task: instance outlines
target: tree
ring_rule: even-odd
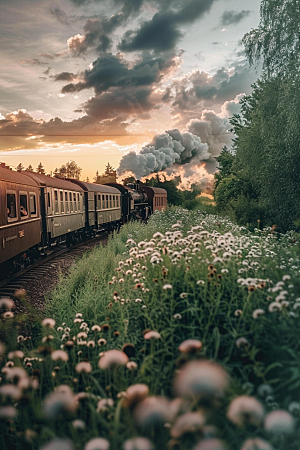
[[[282,75],[299,70],[300,40],[300,0],[262,0],[260,10],[260,23],[258,27],[245,34],[242,41],[245,46],[246,55],[251,65],[262,60],[265,76],[269,77],[280,74]]]
[[[110,163],[108,162],[109,163],[105,166],[105,170],[103,174],[99,175],[99,174],[98,170],[96,173],[96,177],[94,179],[97,184],[116,183],[117,173],[116,175],[116,170],[112,167]]]
[[[17,171],[20,172],[25,169],[24,168],[24,167],[22,163],[19,163],[17,167]]]
[[[54,172],[54,176],[57,178],[63,178],[61,179],[70,178],[79,180],[82,169],[77,165],[75,161],[70,161],[63,165],[59,168],[58,169],[56,168]]]
[[[41,162],[40,162],[37,168],[36,169],[36,173],[41,174],[45,174],[45,170]]]
[[[34,170],[31,164],[30,163],[26,169],[26,171],[33,172],[34,172]]]

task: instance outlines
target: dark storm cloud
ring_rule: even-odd
[[[144,22],[138,30],[128,30],[125,34],[119,46],[121,50],[131,51],[142,50],[148,50],[152,49],[156,51],[163,51],[172,50],[175,46],[182,33],[179,28],[182,25],[194,22],[197,19],[209,11],[215,0],[191,0],[178,10],[176,12],[172,10],[169,11],[156,13],[151,20]]]
[[[50,7],[50,13],[61,23],[65,25],[69,25],[69,22],[66,13],[57,5],[53,5],[51,6]]]
[[[53,76],[54,81],[73,81],[75,77],[76,76],[72,73],[67,72],[63,72],[59,74]]]
[[[74,92],[89,88],[94,88],[96,94],[100,94],[111,88],[118,87],[126,88],[131,87],[136,88],[142,86],[151,86],[155,83],[159,82],[166,73],[173,68],[176,68],[176,63],[173,57],[166,58],[158,57],[155,58],[145,52],[142,57],[141,61],[137,62],[134,66],[130,67],[128,63],[111,54],[106,54],[94,61],[91,69],[85,71],[83,75],[84,81],[75,84],[71,83],[63,87],[62,93]]]
[[[239,12],[237,12],[232,10],[228,10],[223,13],[223,14],[221,18],[221,25],[226,26],[233,24],[237,24],[250,15],[253,11],[247,10],[243,10]]]

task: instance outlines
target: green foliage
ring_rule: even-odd
[[[146,184],[150,186],[162,188],[166,190],[167,192],[168,203],[171,205],[181,205],[184,199],[182,191],[177,188],[178,184],[180,180],[178,179],[166,180],[166,177],[162,181],[159,175],[157,175],[157,176],[150,179],[151,180],[146,180]]]
[[[242,41],[245,46],[247,58],[251,64],[263,60],[263,67],[265,75],[268,77],[280,74],[285,75],[299,69],[300,39],[299,27],[300,23],[300,0],[262,0],[260,10],[260,23],[258,29],[253,29],[244,36]]]

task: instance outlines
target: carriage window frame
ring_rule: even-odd
[[[81,211],[80,196],[79,191],[77,194],[77,211],[79,212]]]
[[[76,192],[73,192],[73,200],[74,212],[77,212],[77,203]]]
[[[7,220],[9,223],[14,222],[18,220],[17,208],[17,204],[16,200],[17,196],[16,195],[16,191],[14,190],[6,190],[6,208],[8,208],[8,195],[13,195],[14,197],[14,202],[15,216],[11,217],[8,217],[7,215]]]
[[[58,189],[53,189],[54,208],[54,214],[59,214],[59,200]]]
[[[102,194],[102,209],[105,209],[105,203],[106,205],[105,200],[105,196],[106,195]]]
[[[37,207],[37,202],[36,193],[32,192],[29,192],[29,205],[30,217],[36,217],[38,216]],[[31,197],[33,198],[34,206],[34,210],[32,210],[31,205]]]
[[[28,195],[27,191],[19,191],[19,210],[20,220],[25,220],[29,218],[28,207]],[[27,213],[26,215],[22,215],[20,209],[22,205]],[[21,203],[21,197],[25,198],[25,203],[23,198]]]
[[[73,213],[74,212],[73,203],[73,199],[72,192],[69,191],[69,199],[70,209],[70,213]]]
[[[68,213],[69,213],[69,201],[68,192],[66,191],[64,191],[65,203],[65,212]]]
[[[60,209],[61,213],[63,214],[65,213],[64,198],[64,194],[63,190],[60,190],[59,193]]]

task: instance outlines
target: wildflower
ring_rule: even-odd
[[[269,312],[279,311],[283,308],[282,307],[281,303],[277,302],[272,302],[268,307]]]
[[[21,396],[21,389],[18,387],[12,384],[8,384],[0,387],[0,397],[5,398],[10,398],[15,400],[19,400]]]
[[[15,359],[19,358],[20,359],[24,358],[24,353],[22,351],[18,350],[14,351],[8,353],[8,358],[11,359]]]
[[[49,442],[38,450],[74,450],[74,447],[72,441],[68,439],[62,438],[54,438]]]
[[[69,340],[65,342],[64,347],[68,350],[70,351],[74,346],[74,342],[71,340]]]
[[[143,400],[147,397],[149,393],[149,389],[147,385],[143,384],[135,384],[133,385],[128,387],[125,393],[125,395],[123,401],[123,406],[127,408],[130,408],[134,406],[139,402]]]
[[[109,445],[110,447],[109,441],[103,438],[98,437],[92,439],[87,442],[84,448],[84,450],[109,450]]]
[[[105,324],[104,324],[101,326],[102,330],[102,331],[107,332],[109,331],[111,327],[109,326],[111,325]]]
[[[55,324],[55,320],[51,318],[47,318],[42,321],[42,326],[50,328],[54,328]]]
[[[216,438],[212,438],[210,439],[205,439],[199,442],[193,449],[194,450],[225,450],[225,447],[222,441]]]
[[[51,359],[54,361],[64,361],[64,362],[68,361],[69,357],[67,353],[65,351],[61,350],[56,350],[51,353]]]
[[[0,301],[0,309],[9,310],[13,309],[15,306],[15,305],[14,301],[10,298],[1,298]]]
[[[254,397],[244,395],[237,397],[231,401],[227,412],[227,416],[229,420],[237,425],[242,425],[247,423],[252,424],[258,426],[260,425],[264,416],[264,409],[261,403]]]
[[[21,379],[26,378],[28,377],[27,372],[21,367],[14,367],[10,366],[9,368],[8,366],[2,369],[2,373],[5,373],[6,375],[7,380],[12,381],[16,383],[19,383]]]
[[[295,425],[295,421],[291,414],[286,411],[282,410],[271,411],[265,418],[264,425],[265,430],[271,433],[277,434],[278,433],[289,434],[293,433]]]
[[[113,407],[114,403],[114,401],[110,398],[103,398],[105,399],[100,399],[97,405],[97,412],[103,412],[107,411],[109,407]]]
[[[173,426],[170,433],[173,438],[179,438],[188,432],[196,432],[202,429],[205,422],[204,415],[200,412],[188,412],[178,417]]]
[[[188,295],[189,294],[184,292],[180,294],[180,298],[182,299],[187,297]]]
[[[241,309],[237,309],[234,313],[234,315],[238,317],[242,315],[242,310]]]
[[[182,318],[181,314],[178,313],[174,315],[173,318],[177,320],[181,320]]]
[[[134,416],[138,425],[144,428],[145,427],[147,428],[155,425],[171,421],[171,413],[169,405],[169,401],[163,397],[159,397],[151,396],[153,397],[148,397],[138,403],[134,410]]]
[[[123,445],[123,449],[126,450],[153,450],[154,448],[152,442],[148,439],[144,437],[137,437],[135,438],[126,440]]]
[[[22,300],[26,299],[26,296],[27,294],[25,289],[21,288],[22,289],[17,289],[14,294],[14,295],[17,299]]]
[[[244,442],[241,448],[241,450],[273,450],[273,448],[270,443],[260,438],[256,438],[252,439],[248,439],[245,441]]]
[[[80,430],[84,430],[86,427],[86,426],[85,422],[79,419],[76,419],[72,421],[72,426],[76,429]]]
[[[138,298],[134,300],[136,301],[134,302],[139,303],[143,301],[139,298]],[[299,305],[300,305],[300,304],[299,303]]]
[[[103,338],[101,338],[98,340],[98,344],[99,346],[106,345],[107,341]]]
[[[12,406],[0,406],[0,419],[14,419],[17,415],[17,410]]]
[[[75,370],[79,373],[83,373],[82,372],[86,373],[90,373],[92,371],[92,367],[90,363],[84,361],[79,363],[75,366]]]
[[[184,341],[179,345],[179,347],[178,348],[181,353],[191,353],[196,352],[202,349],[202,342],[198,340],[194,339],[189,339]]]
[[[14,313],[10,311],[7,311],[3,313],[2,316],[4,319],[9,319],[14,317]]]
[[[45,399],[43,403],[43,412],[46,418],[50,420],[54,420],[58,418],[60,414],[69,415],[73,415],[77,408],[77,402],[75,397],[69,386],[62,385],[55,391],[49,394]]]
[[[239,348],[243,346],[247,346],[249,345],[249,341],[244,337],[241,337],[237,339],[236,342],[236,346]]]
[[[258,395],[264,398],[273,393],[273,388],[269,385],[265,384],[261,384],[258,388],[257,391]]]
[[[107,369],[109,369],[115,366],[121,365],[125,365],[128,361],[128,357],[124,352],[117,350],[113,349],[106,352],[104,354],[100,359],[98,363],[98,365],[102,370]]]
[[[186,364],[183,368],[180,373],[177,374],[174,381],[174,387],[175,391],[179,396],[192,398],[204,395],[210,395],[216,397],[222,396],[228,384],[229,380],[228,374],[226,372],[221,366],[213,362],[206,360],[199,361],[193,361]]]
[[[164,290],[171,289],[172,289],[172,285],[170,284],[165,284],[163,287]]]
[[[137,367],[137,363],[133,361],[129,361],[126,365],[127,369],[130,370],[136,370],[138,366]]]
[[[198,280],[197,283],[199,285],[204,285],[205,283],[205,281],[203,280]]]
[[[159,333],[156,331],[152,330],[147,332],[144,334],[144,339],[148,340],[151,339],[160,339],[161,337],[160,333]]]
[[[262,309],[257,309],[253,311],[252,316],[255,320],[256,319],[260,316],[264,314],[264,310]]]
[[[292,278],[288,275],[284,275],[282,278],[283,281],[286,281],[291,279]]]
[[[295,414],[295,412],[298,416],[300,412],[300,402],[291,402],[288,407],[288,409],[291,414]]]

